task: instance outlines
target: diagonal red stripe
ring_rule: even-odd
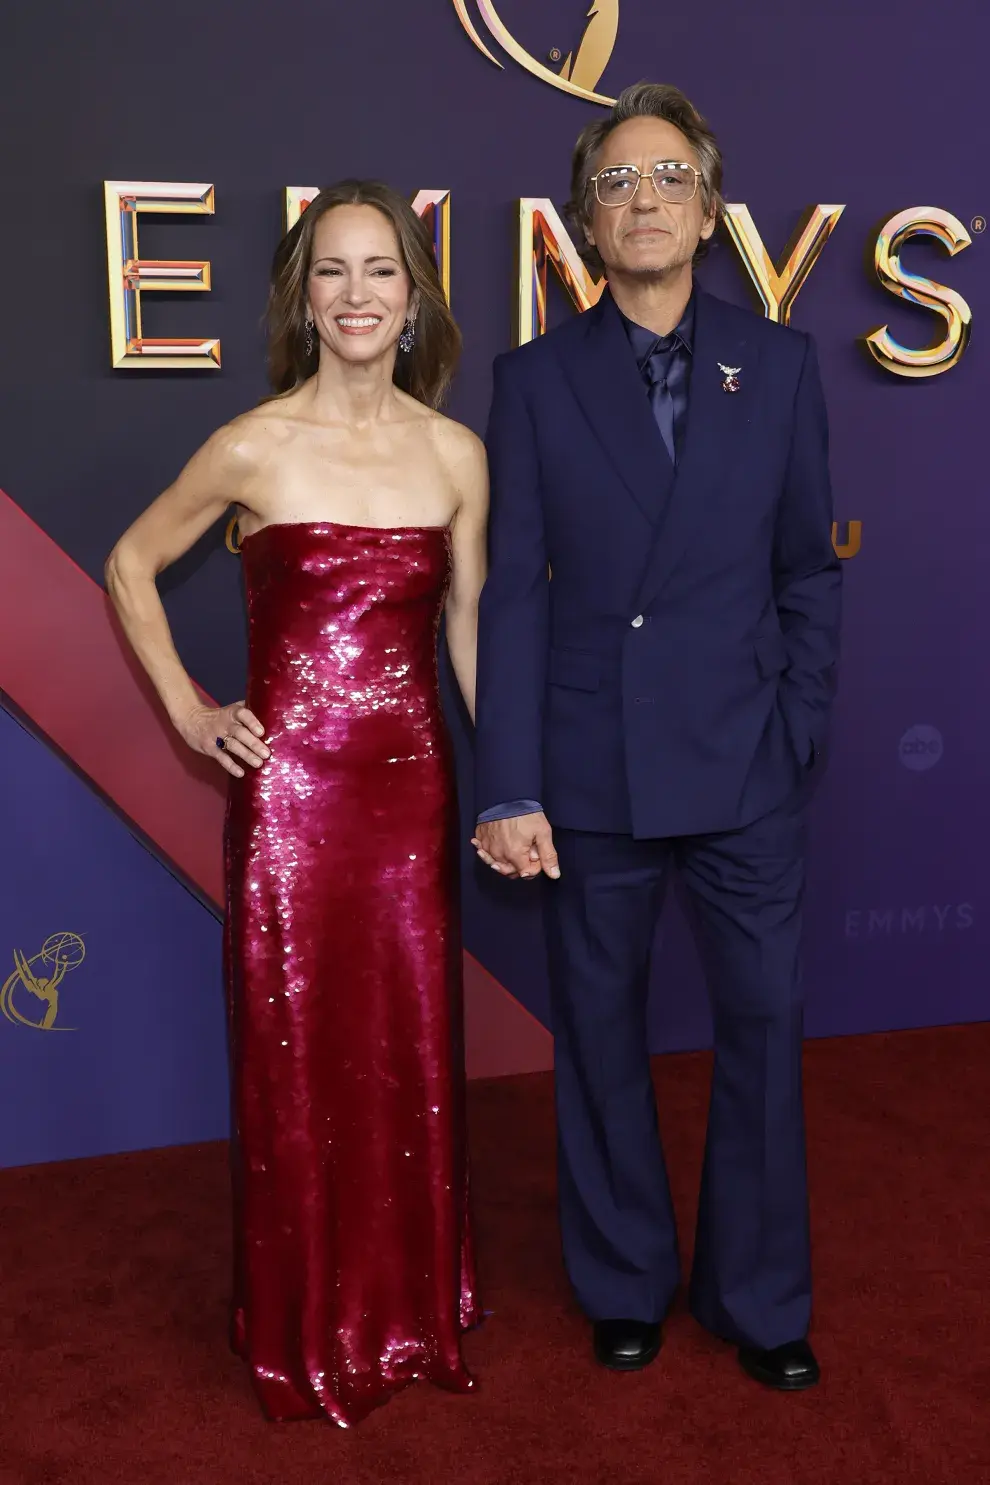
[[[106,595],[10,498],[0,493],[0,684],[14,702],[160,850],[190,880],[218,904],[223,902],[221,839],[225,804],[223,780],[216,765],[188,750],[164,722],[157,696],[123,639]]]
[[[105,592],[7,496],[0,491],[0,687],[52,743],[65,754],[181,874],[218,906],[223,904],[222,837],[226,778],[214,762],[191,753],[165,723],[156,694],[124,641]],[[545,1070],[552,1065],[552,1041],[545,1029],[470,955],[465,955],[466,1012],[469,1077]]]

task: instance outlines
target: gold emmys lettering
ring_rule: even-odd
[[[221,348],[219,338],[146,337],[142,328],[142,290],[200,292],[211,289],[210,261],[141,259],[138,248],[138,217],[142,214],[215,214],[214,185],[202,182],[104,181],[110,323],[111,363],[114,369],[221,369]],[[898,377],[931,378],[958,366],[969,344],[972,330],[971,307],[955,290],[903,267],[900,252],[911,239],[928,238],[954,256],[973,242],[962,222],[948,210],[926,205],[897,212],[881,228],[871,251],[877,279],[887,293],[936,315],[943,322],[942,334],[920,348],[899,344],[884,324],[860,337],[865,348],[879,368]],[[778,261],[772,260],[745,202],[726,204],[726,233],[768,318],[787,325],[794,302],[839,222],[843,204],[809,205]],[[544,198],[522,198],[519,203],[519,267],[516,295],[517,344],[545,332],[547,321],[547,270],[551,266],[577,308],[586,310],[601,294],[602,282],[591,280],[552,203]],[[561,91],[607,107],[616,100],[595,90],[614,53],[618,34],[621,0],[594,0],[584,14],[584,27],[576,46],[551,53],[561,64],[557,73],[530,54],[507,29],[492,0],[474,0],[478,15],[491,39],[525,71]],[[445,292],[450,299],[451,263],[451,191],[418,191],[412,206],[429,223]],[[288,231],[316,195],[316,186],[286,186],[283,191],[283,227]],[[468,0],[451,0],[465,34],[489,62],[504,70],[472,18]],[[854,555],[858,539],[851,524],[844,554]]]
[[[59,992],[65,977],[83,962],[86,952],[82,936],[71,932],[60,932],[48,937],[37,954],[29,957],[20,949],[13,950],[14,969],[0,988],[0,1011],[11,1024],[44,1031],[59,1031],[76,1029],[56,1024],[60,1009]]]
[[[112,367],[118,370],[220,369],[220,339],[144,337],[141,330],[141,290],[205,290],[211,286],[211,263],[203,260],[176,261],[146,260],[129,255],[137,252],[136,217],[138,213],[214,213],[214,186],[206,183],[104,181]],[[954,256],[971,245],[972,238],[958,217],[941,207],[921,206],[896,213],[881,228],[872,250],[877,279],[886,292],[942,318],[945,332],[920,349],[899,344],[884,324],[860,339],[879,368],[900,377],[931,378],[957,367],[971,341],[971,307],[959,293],[935,280],[907,271],[900,260],[903,248],[912,238],[929,238]],[[552,267],[578,309],[588,308],[600,295],[603,282],[592,280],[549,198],[519,199],[516,338],[519,345],[547,329],[547,268]],[[787,325],[795,301],[846,208],[833,204],[808,206],[777,263],[772,260],[745,202],[726,205],[726,232],[768,318]],[[418,191],[411,202],[430,226],[443,287],[450,299],[452,192],[447,189]],[[318,191],[316,187],[290,186],[283,189],[283,223],[291,227]]]

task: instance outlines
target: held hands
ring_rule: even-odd
[[[553,843],[551,826],[543,813],[528,814],[480,824],[471,842],[483,862],[507,878],[533,879],[542,872],[554,880],[560,877],[560,871]]]
[[[235,777],[243,777],[245,770],[238,763],[238,759],[257,769],[270,757],[270,750],[264,741],[264,727],[242,701],[222,708],[197,706],[174,724],[184,741],[197,752],[215,758],[226,771]],[[218,739],[223,739],[223,748],[219,746]]]

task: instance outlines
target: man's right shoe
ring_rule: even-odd
[[[634,1371],[644,1368],[655,1359],[661,1347],[662,1329],[660,1324],[626,1319],[597,1320],[593,1324],[594,1353],[597,1361],[604,1367],[619,1371]]]
[[[816,1385],[820,1379],[819,1365],[807,1340],[802,1339],[767,1350],[740,1346],[738,1354],[741,1366],[753,1378],[768,1387],[781,1391],[801,1391]]]

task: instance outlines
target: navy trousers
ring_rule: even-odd
[[[810,1318],[811,1277],[801,1073],[803,1018],[799,946],[804,875],[806,792],[803,788],[780,807],[744,829],[722,834],[654,840],[560,829],[554,831],[562,878],[547,886],[547,922],[555,1048],[560,1214],[566,1267],[580,1305],[590,1318],[663,1319],[680,1279],[675,1222],[662,1151],[648,1050],[647,999],[650,954],[670,867],[679,869],[701,932],[714,1024],[714,1068],[690,1297],[692,1312],[706,1328],[729,1341],[768,1348],[805,1336]]]

